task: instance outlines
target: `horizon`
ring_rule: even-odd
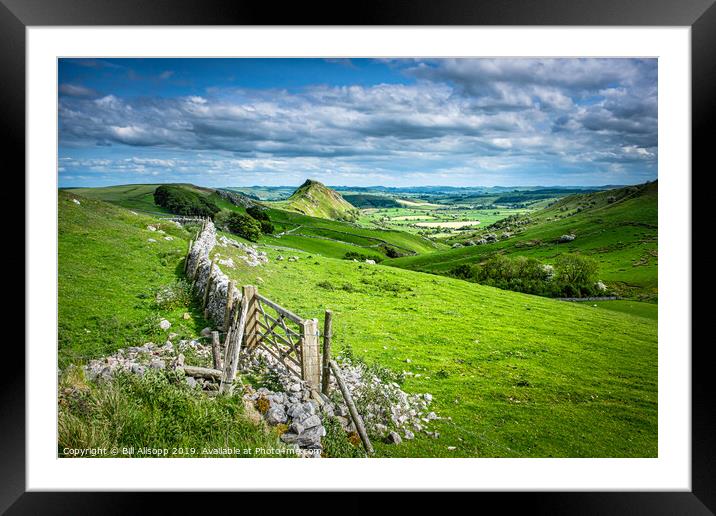
[[[638,184],[657,179],[657,59],[596,58],[524,59],[250,59],[72,59],[58,60],[58,186],[63,187],[98,187],[122,184],[191,183],[214,188],[285,187],[311,177],[327,185],[363,188],[379,186],[401,188],[436,187],[475,188],[512,187],[593,187]]]
[[[91,188],[104,188],[141,185],[179,185],[186,184],[202,188],[224,189],[245,188],[298,188],[308,181],[318,182],[329,188],[335,189],[340,188],[372,189],[385,188],[397,189],[428,188],[477,189],[481,188],[490,189],[501,188],[505,189],[516,188],[546,189],[553,188],[563,189],[578,188],[586,189],[593,188],[620,188],[659,181],[658,179],[650,180],[639,183],[584,185],[575,184],[567,185],[551,185],[547,184],[537,185],[522,184],[485,186],[486,185],[458,186],[439,184],[407,185],[403,186],[393,186],[377,184],[365,186],[360,186],[337,184],[329,184],[314,180],[309,177],[298,184],[264,185],[260,184],[211,186],[182,181],[168,182],[119,183],[115,183],[97,186],[58,186],[58,189]]]

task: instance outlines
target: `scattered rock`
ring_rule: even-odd
[[[208,337],[211,336],[212,331],[210,327],[206,327],[201,330],[200,335],[204,337]]]
[[[398,433],[394,431],[390,431],[387,437],[387,442],[391,444],[400,444],[402,441],[402,439]]]
[[[184,320],[188,320],[192,317],[191,316],[190,314],[185,312],[182,317]]]
[[[146,241],[153,243],[157,242],[158,241],[152,238],[150,238]]]
[[[315,415],[311,415],[300,421],[301,425],[303,425],[304,428],[308,429],[321,425],[321,420],[319,416]]]
[[[147,228],[147,230],[152,231],[150,232],[154,232],[158,229],[156,227],[152,225],[148,225]]]
[[[167,320],[166,319],[162,319],[159,324],[159,325],[161,329],[166,331],[167,330],[171,327],[171,323]]]
[[[265,418],[268,423],[272,425],[286,423],[287,419],[288,419],[286,414],[281,406],[270,407],[266,413]]]
[[[72,202],[76,204],[77,205],[81,205],[80,201],[76,199],[72,199]]]

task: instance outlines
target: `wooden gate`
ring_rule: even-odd
[[[258,346],[282,362],[287,368],[306,381],[315,389],[319,389],[321,376],[320,364],[318,323],[317,319],[304,319],[257,293],[254,298],[255,322],[254,328],[247,327],[247,334],[255,337],[247,339],[247,348],[250,351]]]
[[[247,354],[260,348],[281,362],[287,369],[306,382],[317,392],[321,387],[321,361],[320,357],[318,323],[317,319],[304,319],[260,294],[255,286],[243,286],[239,306],[232,307],[227,304],[227,322],[231,321],[226,332],[225,351],[226,357],[224,367],[229,378],[233,379],[231,368],[235,371],[238,355],[242,346]],[[232,299],[233,282],[229,288],[228,298]]]

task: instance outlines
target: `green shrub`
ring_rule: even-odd
[[[261,232],[265,234],[273,234],[275,231],[275,226],[269,221],[265,220],[261,220],[260,222]]]
[[[226,226],[229,231],[250,241],[257,242],[261,235],[261,224],[252,217],[235,212],[231,212],[226,219]]]
[[[512,258],[497,254],[480,264],[463,264],[450,270],[450,276],[502,289],[550,297],[582,297],[594,295],[597,278],[597,264],[593,259],[580,255],[566,254],[559,257],[554,267],[547,266],[535,259],[522,256]]]
[[[324,280],[317,283],[317,286],[326,290],[332,291],[336,289],[335,288],[334,286],[331,282],[327,280]]]
[[[368,255],[354,251],[349,251],[344,254],[344,259],[348,260],[352,260],[354,259],[360,261],[364,261],[368,259],[372,259],[377,263],[383,259],[374,255]]]
[[[365,457],[365,453],[360,442],[353,444],[349,439],[349,435],[345,432],[336,418],[332,417],[325,417],[323,421],[323,425],[326,430],[326,434],[322,440],[323,449],[322,456],[329,457],[348,457],[352,458]]]
[[[175,214],[189,216],[212,217],[221,210],[215,204],[197,193],[176,185],[161,185],[155,189],[154,196],[155,203]]]
[[[390,258],[398,258],[406,255],[407,254],[400,251],[397,248],[384,244],[380,246],[384,251],[387,257]]]
[[[597,262],[593,259],[589,257],[576,254],[566,254],[558,257],[555,266],[555,279],[559,287],[561,295],[568,297],[580,297],[593,295],[595,292],[595,284],[597,280],[598,266]]]
[[[255,219],[259,221],[268,221],[270,220],[266,209],[254,205],[247,208],[246,211],[248,215]]]

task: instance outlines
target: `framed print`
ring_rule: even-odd
[[[712,406],[704,344],[692,336],[692,168],[702,166],[713,105],[715,9],[709,1],[584,5],[580,2],[431,3],[359,5],[349,19],[315,8],[271,12],[263,6],[207,2],[199,9],[189,3],[2,2],[3,132],[26,174],[26,349],[4,376],[4,481],[2,507],[11,514],[133,510],[134,491],[385,491],[471,491],[547,513],[614,512],[711,514],[714,509]]]

